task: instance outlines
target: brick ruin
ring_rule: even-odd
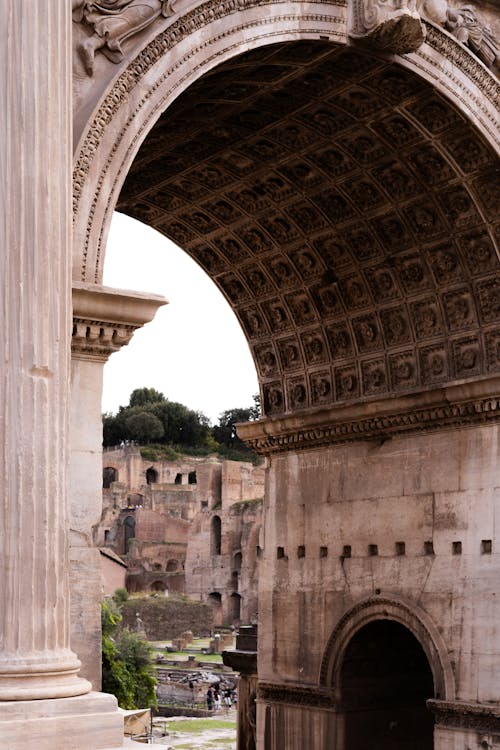
[[[261,554],[262,499],[264,492],[264,469],[245,462],[183,456],[175,460],[149,460],[142,457],[140,447],[128,446],[107,450],[103,453],[103,509],[100,522],[94,529],[94,541],[97,546],[109,548],[121,556],[128,566],[126,584],[128,591],[156,591],[164,593],[184,593],[193,598],[210,603],[214,610],[214,623],[218,625],[255,621],[258,612],[257,599],[258,565]]]

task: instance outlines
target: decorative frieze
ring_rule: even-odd
[[[429,709],[434,715],[437,727],[457,728],[471,730],[500,736],[500,710],[498,705],[489,705],[459,701],[448,701],[431,699],[426,702]]]
[[[239,436],[258,453],[267,454],[308,449],[363,440],[386,440],[394,436],[422,432],[426,432],[500,422],[500,394],[500,382],[499,378],[489,381],[480,381],[463,386],[451,386],[406,397],[387,399],[374,403],[357,404],[350,407],[317,409],[306,414],[263,419],[258,421],[240,425],[238,429]],[[269,399],[265,406],[272,412],[275,401]],[[373,363],[373,379],[377,364]],[[347,371],[344,376],[347,384]]]
[[[334,709],[333,690],[311,686],[288,684],[276,684],[259,682],[258,689],[258,697],[262,702],[285,704],[303,707],[326,709]]]

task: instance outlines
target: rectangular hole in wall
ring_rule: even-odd
[[[351,556],[352,551],[351,549],[351,545],[344,545],[343,548],[342,557],[345,558],[350,558]]]
[[[328,547],[324,546],[321,546],[320,549],[320,558],[324,558],[328,557]]]
[[[304,558],[305,556],[305,546],[303,545],[299,545],[297,549],[297,557],[300,558]]]
[[[395,546],[396,555],[401,556],[405,555],[405,542],[397,542],[396,541]]]
[[[427,541],[425,542],[424,543],[424,551],[425,555],[433,555],[434,553],[433,541]]]
[[[283,559],[285,556],[284,547],[280,546],[278,546],[277,549],[277,559]]]
[[[460,541],[453,541],[452,544],[452,554],[455,555],[461,555],[462,553],[462,542]]]
[[[369,546],[368,544],[368,552],[369,556],[377,556],[378,554],[378,545],[374,544],[370,544]]]
[[[482,540],[481,543],[481,554],[491,554],[492,552],[492,541],[490,540]]]

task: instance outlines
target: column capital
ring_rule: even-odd
[[[110,355],[129,343],[135,331],[153,319],[159,307],[168,303],[164,296],[111,288],[94,284],[74,282],[72,291],[73,309],[72,359],[83,359],[105,363]]]

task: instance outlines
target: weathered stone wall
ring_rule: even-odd
[[[211,511],[207,510],[200,512],[191,529],[186,559],[186,590],[189,595],[205,600],[211,594],[211,600],[218,609],[219,624],[231,624],[235,619],[244,622],[255,621],[258,611],[259,542],[262,519],[262,500],[255,498],[224,505]],[[214,552],[213,530],[214,518],[219,518],[221,526],[220,555]],[[236,616],[237,603],[234,599],[239,596],[240,615]],[[220,595],[220,608],[213,596]]]
[[[498,470],[500,447],[498,426],[485,426],[436,434],[418,435],[301,452],[272,457],[270,464],[268,506],[265,519],[265,553],[260,576],[259,677],[262,682],[319,685],[330,635],[347,610],[366,598],[402,599],[411,611],[426,613],[443,642],[453,674],[457,700],[487,703],[498,700],[497,672],[500,666],[500,603],[497,596],[500,571],[499,509],[500,493]],[[286,723],[295,724],[294,713],[285,694],[282,707],[269,710],[290,712]]]
[[[196,637],[210,636],[212,627],[212,612],[209,605],[199,602],[188,601],[174,596],[166,598],[159,596],[158,598],[142,599],[130,599],[123,605],[123,625],[135,630],[137,612],[142,621],[148,640],[169,640],[178,636],[186,630],[191,630]]]

